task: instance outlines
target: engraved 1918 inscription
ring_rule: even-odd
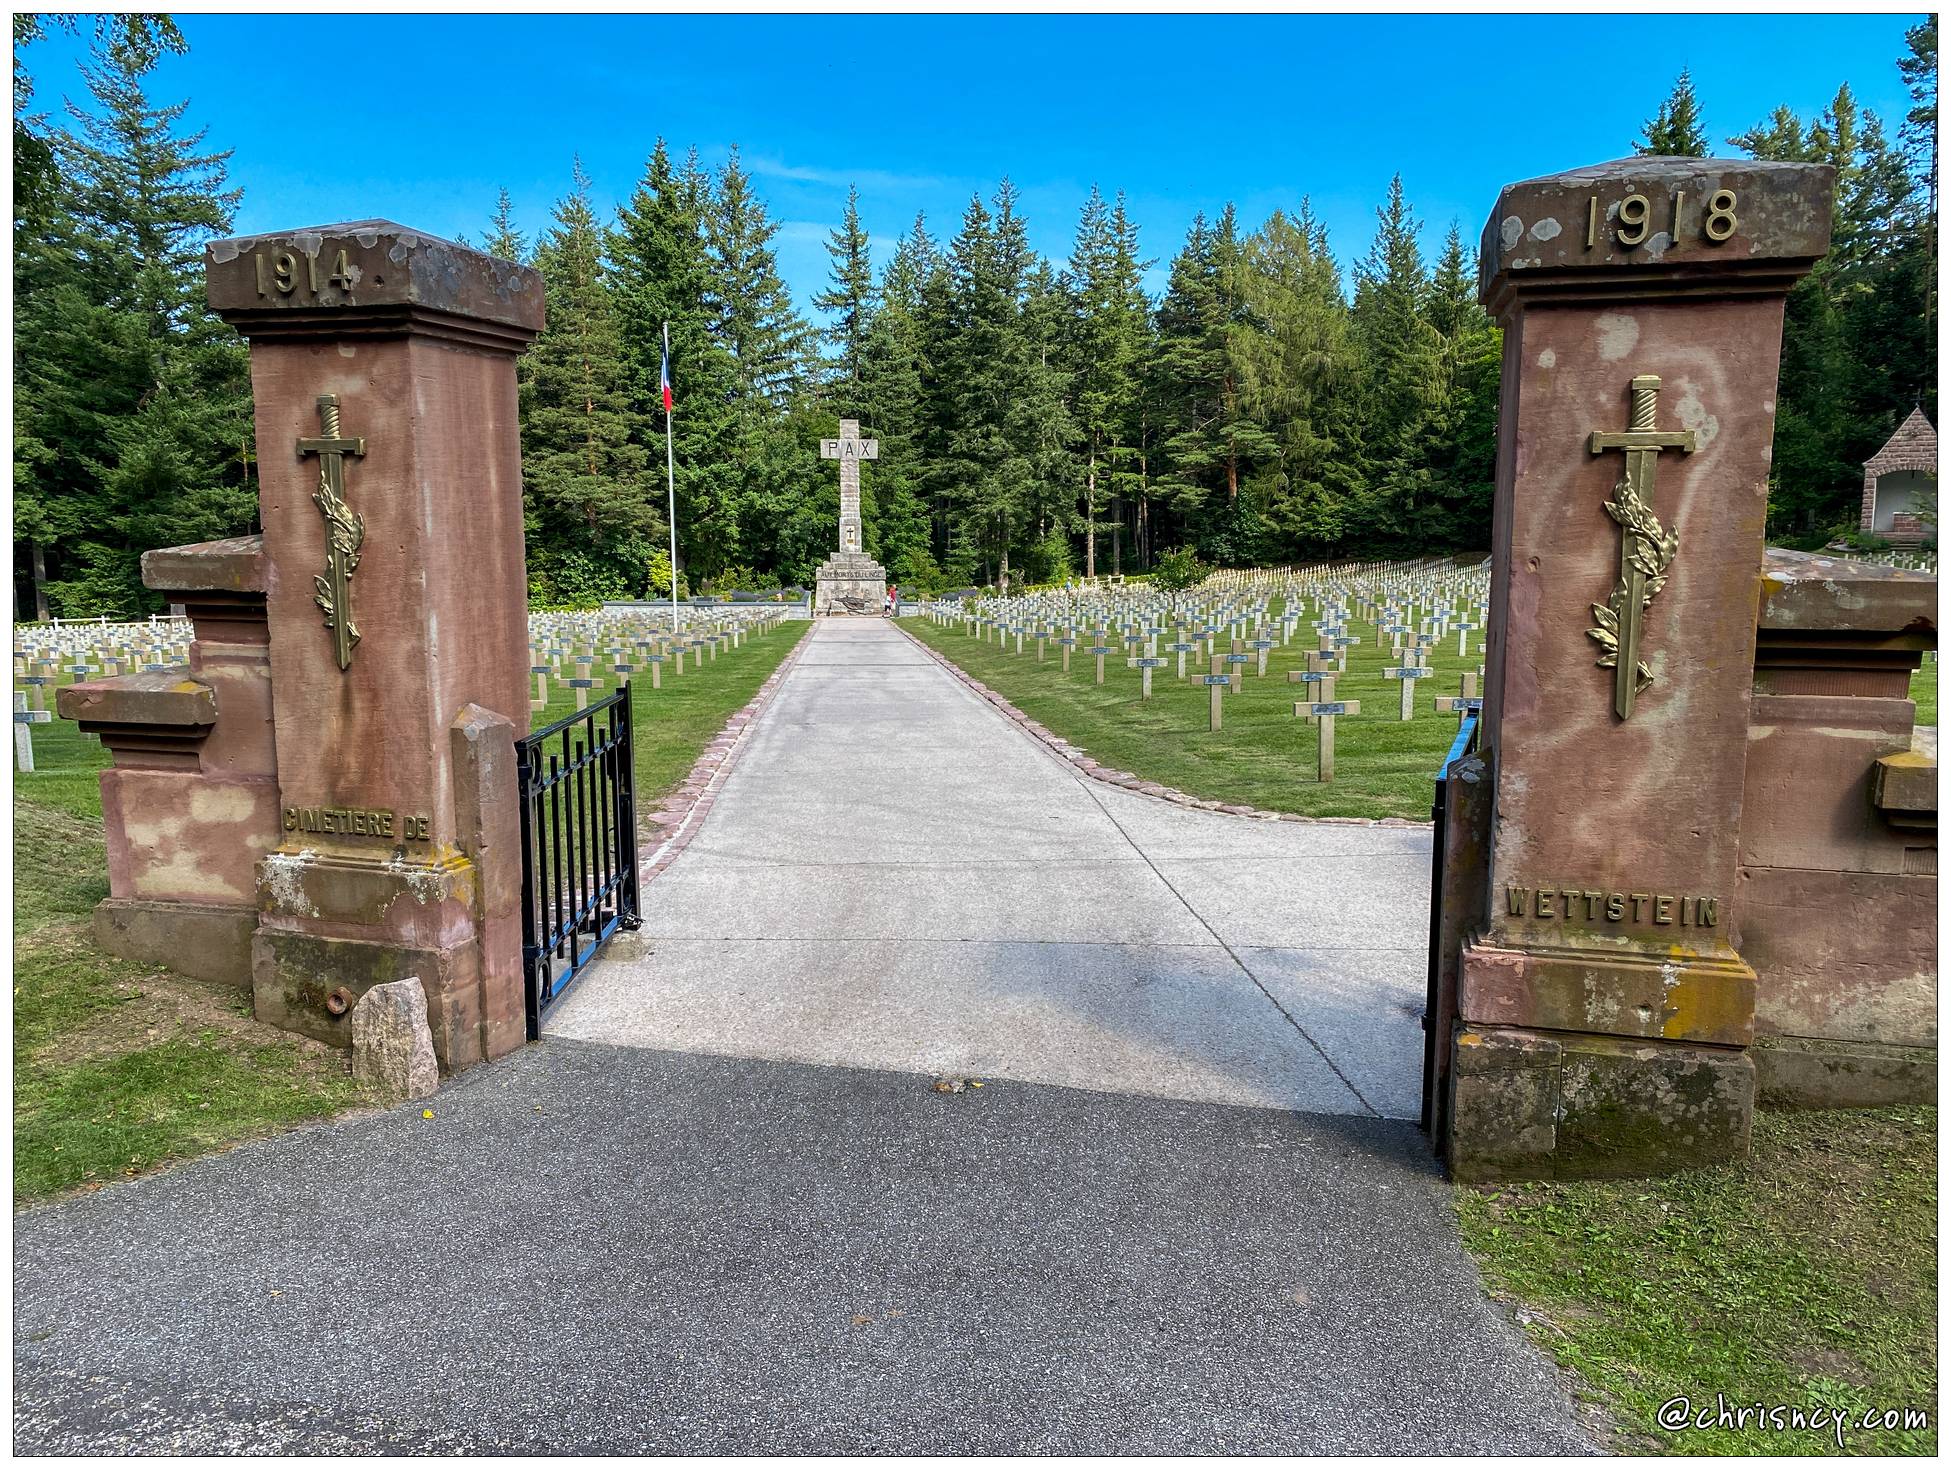
[[[283,813],[284,830],[343,836],[368,837],[406,841],[425,841],[430,839],[430,816],[417,814],[401,815],[391,809],[342,808],[333,807],[285,807]]]
[[[1735,191],[1723,187],[1707,195],[1705,200],[1690,206],[1687,191],[1675,189],[1659,207],[1644,193],[1632,192],[1608,209],[1596,193],[1588,198],[1585,249],[1598,247],[1603,221],[1610,220],[1609,227],[1619,245],[1629,248],[1646,243],[1659,227],[1654,216],[1663,212],[1664,235],[1676,243],[1696,232],[1705,244],[1721,245],[1739,229],[1738,200]]]
[[[1682,927],[1715,927],[1718,922],[1718,898],[1702,896],[1576,889],[1568,887],[1523,887],[1506,885],[1507,915],[1517,917],[1567,922],[1674,925]]]

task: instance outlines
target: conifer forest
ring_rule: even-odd
[[[1111,178],[1079,201],[1067,256],[1033,251],[1017,191],[1004,177],[950,218],[917,218],[876,270],[855,194],[831,226],[828,281],[804,313],[778,271],[774,222],[737,150],[712,167],[679,140],[645,137],[642,173],[614,212],[601,208],[567,137],[561,194],[547,219],[520,220],[507,195],[485,201],[472,246],[537,268],[546,281],[548,328],[520,365],[529,587],[537,607],[669,593],[665,423],[659,387],[665,323],[669,328],[680,587],[689,592],[804,586],[833,546],[838,484],[817,445],[849,417],[882,446],[862,475],[866,548],[907,592],[1145,572],[1174,550],[1222,567],[1487,549],[1489,545],[1501,335],[1476,300],[1475,219],[1423,222],[1414,205],[1415,158],[1403,158],[1364,241],[1333,240],[1307,205],[1249,220],[1221,200],[1172,239],[1142,238]],[[202,245],[231,231],[241,194],[224,141],[199,127],[194,99],[155,95],[156,61],[186,43],[166,17],[15,17],[15,578],[20,617],[130,615],[160,606],[139,578],[142,551],[254,530],[256,487],[247,352],[203,304]],[[1618,151],[1831,162],[1838,171],[1834,248],[1789,300],[1770,496],[1770,539],[1816,547],[1854,526],[1863,462],[1917,405],[1936,422],[1936,18],[1892,33],[1893,60],[1915,105],[1902,118],[1876,117],[1842,84],[1819,115],[1726,119],[1683,73]],[[93,60],[71,103],[50,103],[35,91],[35,41],[55,25],[93,27]]]

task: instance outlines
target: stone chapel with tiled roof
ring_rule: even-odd
[[[1865,463],[1859,530],[1865,535],[1877,535],[1897,545],[1913,545],[1935,539],[1934,515],[1936,486],[1937,442],[1935,430],[1920,408],[1915,408],[1884,446]]]

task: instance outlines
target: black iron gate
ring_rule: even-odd
[[[637,929],[640,920],[630,688],[627,682],[618,692],[521,740],[517,745],[523,872],[523,946],[528,1036],[538,1038],[544,1012],[564,992],[617,929]]]
[[[1445,1124],[1442,1091],[1442,1049],[1449,1044],[1455,1001],[1441,983],[1447,938],[1443,903],[1447,833],[1448,783],[1453,766],[1477,747],[1479,710],[1466,708],[1456,737],[1435,779],[1432,813],[1433,828],[1427,993],[1423,1017],[1424,1045],[1421,1126],[1440,1152]]]

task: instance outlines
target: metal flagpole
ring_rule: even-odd
[[[672,429],[674,398],[668,387],[669,349],[668,320],[662,327],[665,384],[661,385],[665,396],[667,456],[667,483],[670,541],[670,592],[674,635],[681,634],[678,606],[678,571],[674,479],[674,435]]]

